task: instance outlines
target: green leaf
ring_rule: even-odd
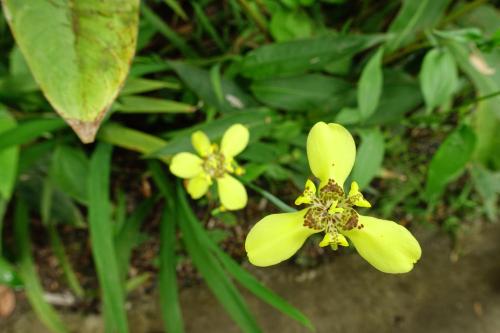
[[[243,297],[226,274],[221,265],[211,253],[206,251],[202,241],[197,234],[193,224],[198,222],[191,209],[188,205],[187,199],[184,191],[181,185],[177,185],[177,195],[179,199],[179,220],[183,222],[179,224],[183,234],[183,238],[188,252],[194,264],[204,278],[207,284],[222,305],[232,318],[244,332],[261,332]]]
[[[99,131],[98,138],[102,141],[130,150],[144,154],[148,154],[161,149],[167,145],[167,141],[152,135],[116,124],[117,123],[108,123]]]
[[[14,266],[1,256],[0,257],[0,284],[6,285],[10,287],[15,289],[19,288],[23,286],[23,283],[15,269]]]
[[[478,164],[475,164],[471,169],[472,178],[474,182],[475,187],[477,191],[483,199],[484,203],[485,210],[488,217],[492,222],[496,221],[498,217],[498,209],[497,204],[498,200],[498,196],[500,193],[500,172],[493,172]]]
[[[270,24],[270,31],[273,37],[276,41],[281,42],[302,38],[311,37],[314,29],[314,21],[303,11],[286,11],[280,10],[273,14]]]
[[[476,140],[475,135],[471,128],[465,125],[462,125],[451,133],[440,146],[430,162],[425,191],[426,198],[430,201],[437,199],[441,194],[449,183],[460,175],[464,169],[467,163],[471,159]]]
[[[187,15],[177,0],[164,0],[165,3],[179,16],[184,20],[187,21],[188,19]]]
[[[394,36],[387,44],[388,52],[392,52],[398,48],[407,44],[420,32],[426,29],[431,29],[439,22],[451,0],[404,0],[401,8],[397,16],[390,26],[387,32],[395,34]]]
[[[162,18],[157,15],[144,3],[141,6],[141,11],[144,18],[146,20],[160,32],[166,39],[183,53],[187,57],[196,57],[196,53],[184,40],[181,36],[180,36],[171,28],[164,22]]]
[[[349,178],[351,181],[355,181],[359,184],[360,188],[364,188],[369,185],[371,181],[378,173],[382,165],[385,149],[385,143],[383,134],[377,128],[360,131],[361,143],[357,151],[355,164]]]
[[[181,62],[174,62],[170,61],[169,63],[183,81],[193,92],[197,94],[199,98],[209,105],[223,112],[229,112],[240,109],[258,106],[254,99],[246,93],[233,81],[222,77],[220,81],[220,91],[222,91],[223,101],[219,100],[216,87],[212,83],[209,71]]]
[[[176,245],[176,223],[178,218],[177,213],[177,209],[174,204],[174,201],[167,199],[166,206],[163,213],[160,229],[160,251],[159,284],[161,311],[165,328],[169,333],[181,333],[185,332],[182,314],[179,301],[179,294],[177,282],[176,261],[175,251]]]
[[[195,106],[194,106],[179,102],[156,98],[140,96],[127,96],[119,98],[119,102],[114,104],[114,110],[124,113],[191,113],[197,110]]]
[[[10,148],[4,149],[0,149],[0,200],[9,200],[12,194],[17,175],[19,155],[19,147],[11,146]],[[3,136],[1,134],[16,127],[16,121],[7,111],[3,110],[0,105],[0,141]],[[2,214],[0,214],[0,222],[2,219]]]
[[[23,144],[28,142],[47,132],[49,132],[65,127],[63,120],[52,118],[47,118],[45,119],[41,118],[18,123],[16,127],[15,127],[0,133],[0,151],[9,147]]]
[[[454,58],[447,49],[433,49],[428,52],[424,58],[420,74],[420,83],[423,95],[428,109],[432,109],[441,105],[450,99],[458,86],[458,76],[456,64]]]
[[[175,133],[171,141],[166,145],[146,156],[149,157],[156,157],[165,158],[170,155],[183,151],[189,151],[193,149],[191,143],[191,136],[195,131],[200,130],[206,133],[209,138],[213,140],[221,138],[224,132],[232,125],[236,123],[240,123],[244,125],[250,130],[251,134],[250,140],[254,140],[260,131],[268,132],[272,127],[277,118],[275,112],[265,108],[244,110],[227,114],[222,117],[208,123],[201,123],[183,130]]]
[[[366,125],[379,125],[388,124],[395,125],[400,123],[403,119],[405,114],[417,108],[423,101],[418,82],[411,76],[404,72],[397,70],[384,70],[384,86],[380,100],[377,108],[370,118],[366,120]]]
[[[58,333],[64,333],[69,332],[52,306],[45,301],[44,296],[44,291],[40,282],[33,259],[31,243],[29,233],[29,224],[28,207],[22,201],[18,201],[16,206],[15,213],[14,233],[16,241],[15,243],[18,251],[18,271],[20,276],[24,283],[26,294],[30,303],[38,317],[44,324],[48,328],[52,331]]]
[[[262,300],[284,313],[305,326],[311,329],[312,325],[305,315],[289,304],[287,302],[257,281],[251,274],[246,271],[237,263],[219,248],[211,239],[205,230],[202,228],[200,223],[194,215],[192,211],[187,205],[185,211],[189,218],[180,220],[189,225],[201,244],[206,252],[207,249],[215,255],[222,265],[236,280]],[[150,168],[154,179],[160,190],[168,202],[175,207],[180,207],[174,199],[175,195],[170,187],[160,164],[156,162],[150,162]],[[185,197],[182,199],[185,201]]]
[[[476,149],[474,153],[474,158],[479,161],[485,163],[498,157],[498,153],[500,124],[500,96],[496,96],[479,102],[475,111],[474,128],[476,133],[477,139]],[[455,43],[448,43],[448,47],[458,63],[460,68],[473,83],[479,94],[485,96],[500,91],[500,77],[497,70],[497,75],[486,75],[479,71],[478,67],[474,66],[470,61],[471,57],[476,57],[476,59],[482,59],[483,64],[500,64],[500,52],[493,52],[488,55],[484,55],[478,52],[470,52],[466,46]]]
[[[307,74],[307,75],[285,78],[279,78],[254,81],[251,87],[252,91],[258,100],[270,106],[291,111],[304,111],[319,108],[324,109],[334,105],[340,105],[344,104],[343,100],[348,97],[352,86],[344,80],[319,74]]]
[[[386,39],[381,35],[338,35],[336,36],[328,36],[287,42],[267,45],[263,46],[248,53],[243,60],[241,67],[241,73],[246,77],[254,79],[260,79],[295,75],[304,73],[309,70],[320,70],[335,60],[339,60],[346,57],[349,57]]]
[[[59,145],[53,153],[50,174],[51,181],[67,194],[82,204],[86,204],[88,199],[87,186],[85,180],[87,179],[89,164],[88,158],[82,150],[63,145]]]
[[[91,159],[88,182],[89,204],[88,219],[93,256],[101,289],[103,304],[103,310],[105,319],[106,331],[111,332],[124,333],[128,332],[127,318],[124,305],[124,288],[119,269],[114,244],[113,229],[111,217],[111,206],[109,200],[110,170],[112,147],[109,145],[100,143],[97,147]]]
[[[149,92],[162,89],[168,89],[179,90],[181,85],[177,82],[173,82],[164,80],[155,80],[133,77],[129,77],[120,93],[120,96],[132,95],[135,94]]]
[[[3,0],[3,9],[17,43],[43,92],[54,108],[73,128],[83,142],[92,142],[103,116],[117,95],[125,79],[134,53],[138,28],[139,0],[115,0],[101,1],[95,0],[71,2],[59,0],[39,0],[27,2],[23,0]]]
[[[119,269],[124,280],[127,275],[130,264],[130,260],[133,249],[140,244],[141,238],[142,240],[140,229],[142,223],[146,217],[152,210],[154,203],[154,199],[149,199],[142,202],[136,209],[129,218],[126,219],[121,229],[115,237],[115,253],[120,255],[117,258]]]
[[[383,84],[382,63],[382,59],[384,52],[384,48],[379,48],[377,52],[372,56],[364,68],[362,72],[357,93],[357,99],[360,112],[362,118],[365,119],[372,115],[377,108],[382,91]]]
[[[68,285],[76,296],[83,299],[85,293],[72,267],[69,259],[64,249],[64,245],[54,224],[49,224],[49,233],[52,249],[54,253],[57,258],[58,262],[62,269],[66,280]]]

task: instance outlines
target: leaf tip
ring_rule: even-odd
[[[98,119],[94,121],[84,121],[76,119],[66,119],[67,122],[72,128],[82,142],[86,144],[94,142],[96,134],[99,128],[102,119]]]

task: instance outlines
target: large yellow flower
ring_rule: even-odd
[[[219,150],[218,144],[212,144],[206,134],[201,131],[198,131],[192,134],[192,144],[199,156],[186,152],[179,153],[174,156],[170,164],[170,171],[178,177],[187,179],[187,190],[193,199],[198,199],[207,193],[209,187],[215,178],[217,183],[219,196],[224,209],[231,210],[236,210],[245,207],[247,203],[247,193],[244,186],[235,178],[231,176],[232,173],[239,174],[243,174],[243,169],[237,165],[234,157],[244,150],[248,143],[249,137],[249,132],[247,128],[240,124],[235,124],[224,133]]]
[[[308,205],[305,209],[295,212],[269,215],[258,222],[248,234],[245,245],[250,262],[257,266],[268,266],[276,264],[291,257],[303,244],[310,235],[321,232],[325,234],[320,246],[331,246],[335,251],[338,246],[350,246],[346,238],[350,239],[360,255],[378,270],[388,273],[404,273],[410,271],[421,256],[420,244],[406,228],[394,222],[361,215],[355,211],[355,207],[371,207],[370,203],[361,194],[356,182],[352,183],[348,195],[344,193],[343,186],[354,164],[356,151],[354,140],[349,132],[342,125],[319,122],[310,131],[307,141],[307,155],[312,173],[319,179],[318,189],[314,181],[308,180],[302,195],[297,198],[295,205]]]

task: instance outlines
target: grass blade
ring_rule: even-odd
[[[260,332],[258,325],[250,312],[244,299],[226,274],[216,257],[203,246],[203,242],[197,235],[196,231],[193,229],[192,224],[197,222],[196,218],[190,208],[184,191],[181,185],[177,186],[176,197],[169,188],[169,183],[157,162],[156,164],[152,164],[151,170],[153,174],[153,178],[167,201],[178,199],[172,203],[179,208],[178,219],[183,222],[179,224],[182,232],[184,241],[188,252],[194,264],[204,278],[207,284],[222,305],[233,319],[240,327],[245,332]]]
[[[62,128],[66,126],[62,119],[54,118],[48,118],[46,119],[37,119],[24,122],[20,123],[15,127],[0,134],[0,150],[16,145],[24,144],[47,132],[50,132]]]
[[[32,253],[31,243],[29,235],[29,222],[28,209],[22,201],[18,201],[15,212],[15,219],[14,232],[19,253],[19,274],[24,283],[27,296],[29,301],[40,320],[52,331],[58,333],[64,333],[68,332],[60,318],[52,306],[45,301],[44,296],[44,292],[38,277],[31,253]]]
[[[221,265],[213,255],[213,254],[207,251],[202,240],[198,237],[196,232],[193,228],[193,224],[198,223],[188,203],[184,190],[181,185],[177,185],[177,196],[179,200],[180,213],[178,218],[184,222],[180,224],[186,247],[195,266],[201,273],[209,287],[228,313],[244,332],[261,332],[243,297],[226,274]]]
[[[140,228],[142,223],[154,205],[154,199],[148,199],[141,203],[131,216],[125,220],[122,228],[115,238],[115,253],[120,254],[117,258],[119,268],[121,272],[121,276],[125,279],[129,267],[131,254],[134,247],[137,246],[140,240]]]
[[[161,244],[160,251],[160,259],[159,282],[161,310],[165,328],[169,333],[184,333],[184,328],[183,319],[179,301],[177,280],[176,271],[176,263],[175,252],[176,238],[175,234],[177,217],[175,207],[170,199],[163,213],[160,230],[160,240]]]
[[[56,228],[53,224],[49,224],[49,233],[51,245],[54,253],[55,254],[62,269],[68,285],[77,297],[83,298],[85,294],[83,288],[79,282],[77,277],[65,252],[63,243]]]
[[[107,332],[115,332],[124,333],[128,332],[128,328],[127,319],[124,306],[124,288],[119,269],[114,245],[113,230],[111,220],[111,209],[109,199],[109,181],[112,146],[105,144],[99,144],[96,149],[92,157],[90,165],[90,172],[88,181],[89,205],[89,225],[93,256],[102,292],[103,308]]]
[[[141,11],[143,15],[143,17],[174,45],[177,48],[187,57],[197,57],[196,51],[195,51],[186,43],[182,37],[181,37],[173,30],[158,16],[145,4],[143,3],[141,7]]]

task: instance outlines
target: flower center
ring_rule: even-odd
[[[212,178],[219,178],[224,176],[227,171],[226,162],[226,158],[221,152],[214,148],[214,151],[206,156],[203,160],[203,168],[205,172]]]
[[[341,232],[356,228],[360,229],[364,226],[358,222],[359,217],[353,206],[369,207],[370,205],[359,191],[358,185],[354,181],[348,196],[346,196],[343,190],[334,180],[330,179],[327,184],[317,192],[314,183],[309,180],[306,184],[306,188],[302,196],[297,199],[296,204],[306,203],[310,206],[304,217],[304,226],[316,230],[325,231],[325,237],[319,246],[325,246],[329,244],[335,249],[340,244],[347,247],[347,242]]]

